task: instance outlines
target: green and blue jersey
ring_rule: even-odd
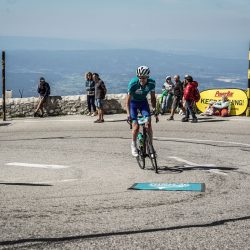
[[[140,81],[138,77],[135,77],[129,82],[128,87],[128,92],[131,96],[131,100],[138,101],[142,101],[147,99],[147,96],[149,92],[155,92],[155,84],[156,86],[155,80],[151,79],[153,78],[149,78],[148,77],[147,82],[143,87],[140,83]]]

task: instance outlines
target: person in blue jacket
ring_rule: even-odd
[[[85,83],[87,99],[88,111],[87,115],[90,116],[96,116],[97,114],[95,102],[95,83],[93,79],[93,76],[91,72],[87,72],[85,75]],[[91,108],[93,109],[93,113],[91,113]]]

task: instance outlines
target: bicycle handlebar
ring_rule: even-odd
[[[156,122],[157,124],[159,121],[158,114],[157,114],[154,112],[150,112],[150,116],[155,116]],[[130,125],[130,129],[132,129],[132,119],[128,120],[130,119],[127,119],[127,123]],[[138,116],[137,119],[138,121]],[[142,115],[141,117],[143,117]]]

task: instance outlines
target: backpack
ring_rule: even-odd
[[[48,93],[49,96],[50,94],[50,87],[49,83],[47,83]]]
[[[101,95],[101,99],[105,99],[107,92],[107,90],[105,84],[103,83],[102,91]]]
[[[200,100],[200,93],[197,87],[194,88],[193,98],[194,96],[194,101],[197,102]]]

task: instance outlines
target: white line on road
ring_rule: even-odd
[[[58,169],[69,168],[69,166],[59,165],[52,165],[42,164],[38,164],[22,163],[14,162],[12,163],[7,163],[4,165],[13,166],[29,167],[39,168],[54,169]]]
[[[239,142],[225,141],[208,140],[195,139],[187,138],[176,138],[160,137],[154,137],[155,139],[159,139],[159,140],[163,139],[166,140],[170,140],[175,141],[173,140],[181,141],[185,141],[202,142],[212,142],[217,143],[232,144],[245,146],[250,147],[250,144],[243,143]]]
[[[178,157],[172,156],[168,157],[168,158],[177,160],[177,161],[185,163],[189,165],[190,166],[195,166],[200,167],[198,166],[203,167],[215,167],[215,165],[213,164],[200,164],[194,163],[184,159]]]
[[[246,122],[250,122],[250,119],[248,118],[239,119],[235,118],[232,118],[227,120],[234,121],[239,121],[242,122],[240,121]]]
[[[205,167],[209,168],[205,171],[208,171],[214,173],[223,175],[227,175],[228,174],[218,169],[215,168],[216,166],[215,164],[200,164],[194,163],[184,159],[178,157],[172,156],[171,156],[167,158],[178,160],[176,161],[182,162],[188,164],[183,166],[186,167],[200,167],[207,168]],[[208,169],[210,168],[208,167],[212,167],[216,169]]]
[[[68,182],[72,182],[80,180],[78,179],[65,179],[63,180],[53,180],[55,181],[51,180],[47,180],[38,182],[33,182],[31,183],[40,184],[48,184],[55,183]]]
[[[222,170],[216,169],[209,169],[211,170],[207,170],[210,172],[223,175],[228,175],[226,173],[221,171]]]

